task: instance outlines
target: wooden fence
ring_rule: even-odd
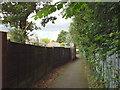
[[[5,32],[1,32],[0,30],[0,89],[5,87],[5,85],[6,81],[5,83],[6,79],[5,77],[6,71],[6,63],[5,65],[6,61],[6,57],[7,47],[7,33]]]
[[[2,39],[2,43],[4,43],[4,48],[2,47],[4,52],[1,53],[4,54],[2,59],[3,65],[3,69],[2,74],[3,72],[3,78],[2,82],[3,84],[3,88],[28,88],[32,85],[34,84],[39,80],[45,75],[58,66],[62,65],[72,60],[73,54],[72,54],[74,50],[70,49],[72,48],[56,47],[44,47],[36,46],[25,44],[21,44],[8,41],[7,41],[6,37],[6,33],[4,33],[0,32],[0,33],[5,34],[4,37],[4,42]]]

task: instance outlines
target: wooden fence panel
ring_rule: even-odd
[[[2,55],[2,58],[0,61],[1,62],[2,60],[3,69],[3,78],[2,80],[3,84],[3,88],[28,88],[32,85],[34,84],[39,80],[46,74],[48,73],[56,67],[64,64],[72,60],[69,58],[71,57],[70,54],[71,51],[70,48],[58,47],[50,48],[52,47],[43,47],[25,44],[21,44],[8,41],[7,43],[7,37],[5,32],[2,36],[4,36],[4,38],[2,40],[0,39],[0,42],[2,42],[2,44],[0,44],[0,47],[3,43],[4,44],[4,48],[2,45],[2,54],[0,52],[0,55]],[[0,33],[0,37],[1,37],[1,32]]]

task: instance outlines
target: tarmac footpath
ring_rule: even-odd
[[[69,64],[67,67],[65,67],[63,71],[59,73],[61,74],[57,77],[56,78],[50,85],[49,88],[88,88],[88,84],[87,77],[84,67],[83,62],[79,57],[78,59]]]

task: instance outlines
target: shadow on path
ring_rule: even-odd
[[[67,66],[60,74],[51,84],[49,87],[50,88],[88,88],[87,76],[86,75],[84,68],[83,61],[79,58],[77,58],[77,59]]]

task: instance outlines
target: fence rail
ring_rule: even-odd
[[[3,71],[4,75],[3,83],[4,87],[2,88],[27,88],[34,84],[39,80],[46,74],[50,72],[52,70],[58,66],[62,65],[74,59],[73,56],[73,51],[76,51],[70,48],[58,47],[43,47],[30,45],[26,44],[22,44],[11,42],[6,40],[7,44],[6,50],[7,48],[7,52],[5,53],[7,57],[3,65],[3,66],[5,70]],[[5,37],[6,39],[6,36]]]

